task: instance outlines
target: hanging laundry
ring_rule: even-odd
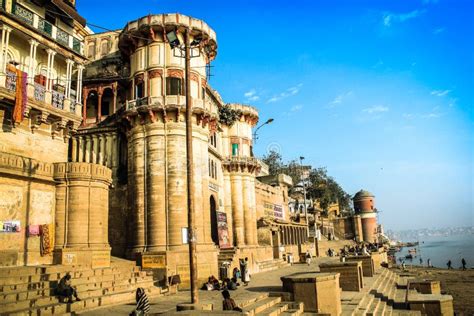
[[[19,69],[15,68],[16,76],[16,87],[15,104],[13,112],[13,123],[19,123],[23,120],[27,102],[27,73],[23,72]]]
[[[40,241],[41,252],[41,256],[43,256],[47,255],[51,253],[54,247],[54,224],[45,224],[40,226],[40,231],[41,237]]]
[[[40,235],[40,225],[29,225],[28,228],[28,235],[29,237],[38,236]]]

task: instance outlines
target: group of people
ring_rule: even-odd
[[[461,260],[461,266],[462,270],[466,270],[467,268],[467,263],[465,259],[463,257]],[[450,260],[448,260],[447,265],[448,269],[453,269],[452,265],[452,261]]]

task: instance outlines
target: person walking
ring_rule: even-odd
[[[466,264],[467,264],[465,259],[463,257],[461,261],[462,265],[462,269],[464,270],[468,269],[466,268]]]
[[[423,264],[423,260],[420,256],[420,258],[419,261],[421,266]]]
[[[448,269],[454,269],[452,267],[452,263],[450,259],[447,263]]]
[[[427,261],[427,266],[430,267],[432,267],[431,260],[429,257]]]
[[[310,254],[309,250],[307,250],[305,256],[306,262],[308,266],[311,264],[311,252]]]

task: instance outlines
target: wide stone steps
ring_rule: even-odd
[[[21,267],[4,268],[0,269],[0,315],[48,315],[73,313],[92,309],[108,305],[128,303],[135,301],[135,292],[138,287],[145,288],[149,296],[162,295],[161,289],[154,286],[153,277],[142,271],[132,262],[118,259],[114,259],[108,268],[91,269],[90,267],[74,266],[55,266]],[[59,281],[69,271],[72,277],[72,285],[76,288],[81,301],[70,304],[60,302],[54,293]]]
[[[258,263],[259,271],[259,273],[264,272],[275,270],[280,268],[289,266],[290,264],[285,261],[281,259],[277,259],[275,260],[271,260]]]

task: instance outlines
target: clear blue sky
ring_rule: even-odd
[[[286,160],[302,156],[313,166],[325,166],[330,174],[351,194],[363,188],[375,193],[381,220],[388,229],[473,225],[474,201],[473,153],[474,149],[474,112],[473,107],[474,75],[474,2],[445,0],[317,1],[308,0],[278,1],[209,1],[159,0],[139,1],[102,1],[78,0],[78,10],[89,22],[113,29],[123,28],[126,22],[151,13],[181,13],[205,20],[218,34],[218,57],[213,64],[211,83],[221,94],[226,102],[248,103],[260,109],[261,122],[271,117],[276,121],[260,130],[255,152],[261,156],[271,148],[280,150]]]

